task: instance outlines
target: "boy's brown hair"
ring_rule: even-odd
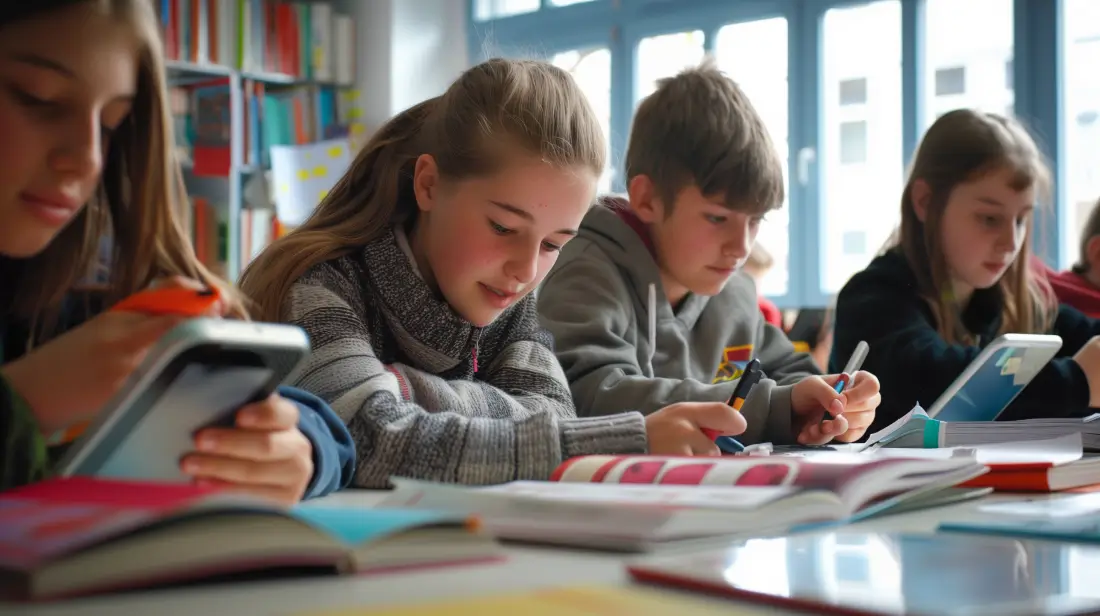
[[[730,208],[755,214],[762,214],[781,206],[785,198],[785,181],[778,153],[762,120],[744,92],[733,80],[716,68],[712,58],[707,58],[700,66],[687,69],[674,76],[660,80],[655,91],[640,103],[634,117],[625,161],[626,181],[640,175],[649,177],[668,212],[677,195],[684,187],[694,184],[704,196],[720,198]]]

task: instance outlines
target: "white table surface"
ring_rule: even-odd
[[[171,590],[148,591],[34,606],[0,604],[0,615],[15,614],[34,616],[117,616],[140,615],[158,616],[231,615],[288,615],[328,610],[429,602],[462,597],[500,594],[554,586],[629,584],[623,562],[638,556],[513,545],[506,546],[507,559],[497,563],[355,577],[319,577]],[[940,522],[979,518],[978,507],[993,500],[1030,498],[1023,495],[993,495],[980,500],[861,522],[850,528],[888,532],[932,532]],[[318,505],[369,507],[384,497],[385,492],[345,491],[314,501]],[[1031,498],[1050,498],[1043,494]],[[747,608],[744,613],[758,613]]]

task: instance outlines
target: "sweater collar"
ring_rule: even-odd
[[[367,278],[376,292],[388,324],[394,332],[403,351],[424,368],[434,371],[447,370],[468,359],[476,360],[476,347],[482,331],[455,312],[445,300],[440,299],[419,275],[410,259],[401,248],[393,228],[389,228],[365,246],[361,253]]]

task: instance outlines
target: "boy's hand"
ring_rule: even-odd
[[[225,485],[289,505],[299,502],[311,480],[314,471],[311,442],[297,429],[299,414],[296,405],[274,394],[265,400],[241,408],[237,413],[236,426],[232,428],[207,428],[196,435],[197,452],[184,457],[182,469],[203,485]]]
[[[747,427],[746,421],[742,415],[726,404],[718,402],[709,403],[683,402],[669,405],[649,415],[645,419],[649,454],[656,455],[717,456],[722,452],[704,430],[711,430],[721,435],[735,435],[744,432]]]
[[[845,404],[844,416],[848,423],[848,430],[835,439],[844,442],[855,442],[863,436],[874,420],[876,409],[881,404],[880,385],[879,380],[873,374],[863,371],[858,371],[853,376],[850,384],[841,395]],[[836,380],[831,377],[825,377],[831,381],[835,386]]]
[[[841,375],[830,375],[822,377],[809,377],[798,383],[792,388],[792,407],[794,428],[799,443],[809,445],[825,444],[834,439],[849,442],[859,439],[874,420],[874,412],[881,400],[878,379],[866,372],[857,372],[853,379],[853,385],[842,394],[837,394],[834,388]],[[835,418],[827,421],[824,414],[826,410]]]

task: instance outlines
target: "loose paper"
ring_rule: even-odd
[[[349,167],[351,160],[351,149],[347,139],[343,138],[303,145],[271,146],[272,179],[275,191],[275,200],[276,215],[281,223],[290,226],[297,226],[303,223]]]

